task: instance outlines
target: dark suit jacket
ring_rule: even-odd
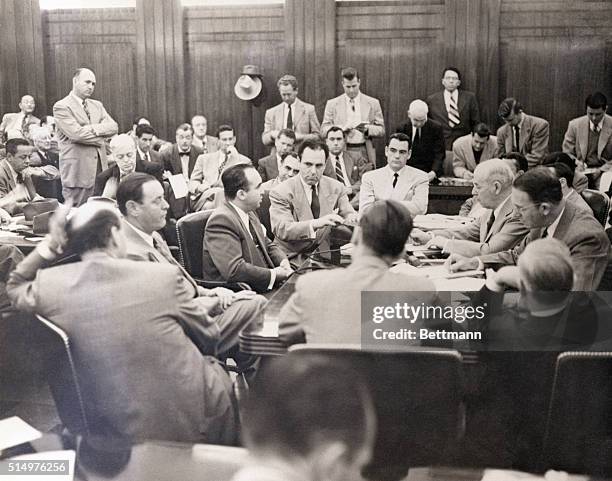
[[[151,149],[149,153],[151,161],[141,158],[138,150],[136,150],[136,164],[135,171],[147,173],[154,176],[161,181],[162,177],[163,170],[163,161],[160,154],[156,152]]]
[[[3,159],[0,163],[0,206],[12,215],[14,215],[22,213],[24,205],[29,201],[25,198],[18,197],[15,193],[16,184],[11,173],[7,160]],[[31,192],[37,192],[31,178],[25,178],[24,183]]]
[[[163,170],[168,170],[174,175],[182,173],[182,167],[177,144],[173,144],[171,148],[164,149],[159,155],[163,165]],[[192,145],[190,148],[189,163],[188,173],[190,178],[193,171],[197,158],[204,152],[197,147]]]
[[[443,175],[443,163],[446,155],[442,125],[429,118],[421,129],[421,138],[419,143],[412,145],[411,156],[407,164],[426,172],[434,171],[439,178]],[[412,138],[412,125],[410,120],[399,127],[396,132],[405,134]]]
[[[344,151],[342,155],[347,175],[349,176],[353,192],[351,198],[359,193],[362,176],[366,172],[374,169],[374,165],[358,151]],[[336,176],[335,167],[335,158],[331,153],[326,161],[324,175],[340,181]]]
[[[259,159],[257,169],[261,176],[263,182],[276,178],[279,174],[278,169],[277,160],[275,152],[263,158]]]
[[[46,157],[41,155],[40,151],[36,150],[31,154],[33,158],[40,161],[41,166],[51,165],[59,169],[59,154],[50,150],[46,152]]]
[[[452,145],[455,140],[460,137],[471,133],[476,124],[480,122],[480,117],[478,104],[474,93],[458,89],[458,107],[460,123],[451,128],[448,119],[448,114],[444,98],[444,91],[437,92],[428,97],[426,101],[428,105],[430,118],[439,123],[443,129],[446,150],[452,150]]]
[[[215,211],[207,222],[204,236],[203,251],[203,267],[204,277],[210,280],[248,283],[255,291],[262,292],[267,291],[271,276],[271,269],[279,265],[286,257],[282,250],[272,241],[267,238],[259,220],[253,212],[249,213],[249,217],[254,227],[258,243],[263,249],[263,254],[259,251],[250,235],[233,206],[226,202]]]
[[[116,164],[99,173],[96,177],[94,191],[94,196],[101,196],[104,191],[107,182],[110,178],[114,178],[118,180],[120,177],[120,172],[119,168]]]

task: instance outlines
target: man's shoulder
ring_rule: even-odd
[[[364,157],[364,155],[360,152],[362,151],[352,150],[346,150],[343,152],[343,156],[349,158],[355,162],[362,160],[368,163],[368,159]]]
[[[328,190],[334,193],[338,192],[339,193],[344,193],[344,187],[342,183],[337,180],[327,176],[322,176],[319,182],[319,186],[323,189]]]
[[[297,98],[296,101],[299,104],[297,105],[301,105],[304,109],[308,111],[313,110],[315,109],[314,105]]]
[[[473,92],[461,89],[458,89],[458,95],[465,98],[470,100],[476,98],[476,96]]]
[[[420,169],[411,166],[407,164],[404,168],[409,175],[410,179],[417,180],[423,182],[429,182],[429,178],[427,173]]]
[[[549,124],[549,123],[546,119],[539,117],[527,114],[525,114],[526,119],[528,119],[534,126],[538,126],[542,127],[550,125]]]
[[[223,203],[217,207],[216,207],[214,211],[207,222],[207,226],[214,225],[218,223],[224,225],[228,225],[228,223],[233,223],[233,220],[237,217],[237,213],[226,203]]]
[[[70,94],[59,100],[54,104],[53,108],[58,107],[64,107],[68,106],[71,102],[72,98]]]
[[[605,239],[609,243],[607,236],[600,223],[595,218],[592,213],[579,208],[574,203],[566,202],[564,212],[560,220],[560,224],[565,224],[567,227],[567,234],[569,237],[592,238]]]
[[[386,167],[382,167],[365,172],[362,177],[362,181],[373,180],[384,177],[385,173],[384,169],[387,167],[385,166]]]
[[[426,124],[425,124],[429,129],[430,130],[434,132],[442,132],[443,128],[441,124],[435,120],[428,118]]]
[[[287,197],[291,195],[296,192],[299,186],[299,174],[291,178],[285,180],[285,181],[278,184],[270,191],[270,197],[273,198],[274,196],[279,197]]]
[[[471,145],[472,138],[472,134],[467,134],[456,139],[453,144],[453,148],[457,147],[460,148],[470,147]]]
[[[283,109],[283,102],[280,103],[267,109],[266,111],[266,115],[273,115],[279,113],[279,112],[282,113]]]
[[[268,155],[264,157],[260,159],[259,158],[258,165],[268,166],[266,165],[271,164],[276,161],[276,155]]]
[[[440,90],[440,91],[435,92],[430,95],[426,98],[426,103],[428,103],[428,104],[441,101],[444,102],[444,100],[443,96],[444,90]]]
[[[588,117],[585,115],[583,115],[570,120],[568,124],[569,126],[578,128],[584,124],[586,125],[588,122]]]
[[[326,105],[326,107],[329,106],[331,107],[334,106],[342,100],[344,96],[344,94],[342,94],[338,96],[327,100]]]

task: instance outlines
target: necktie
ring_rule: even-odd
[[[271,267],[275,267],[269,263],[267,254],[265,250],[265,246],[260,243],[257,234],[257,232],[253,223],[252,219],[249,218],[249,231],[254,242],[256,247],[261,255],[263,260]]]
[[[225,155],[224,159],[221,163],[219,167],[219,175],[221,175],[228,161],[229,157],[229,152],[226,152]]]
[[[148,151],[146,154],[146,160],[147,162],[151,162],[150,155],[150,154]]]
[[[398,173],[394,173],[394,177],[392,185],[393,188],[395,188],[397,184],[399,175]]]
[[[350,101],[350,106],[353,112],[357,111],[356,110],[355,107],[355,103],[354,99],[351,98]]]
[[[495,215],[493,211],[487,223],[486,235],[488,235],[491,230],[493,224],[495,220]]]
[[[89,121],[91,121],[90,113],[87,106],[87,102],[86,100],[87,99],[83,100],[83,108],[86,114]]]
[[[459,113],[457,107],[456,103],[453,96],[451,95],[449,104],[448,117],[449,121],[448,123],[451,128],[454,127],[460,123]]]
[[[593,130],[592,128],[593,133],[597,134],[598,132],[599,134],[600,129],[600,125],[598,124],[593,124]]]
[[[515,149],[514,151],[516,152],[520,152],[520,143],[519,145],[520,137],[519,128],[518,126],[514,126],[513,129],[514,129]]]
[[[413,141],[413,145],[416,144],[418,144],[420,141],[421,133],[421,129],[419,128],[418,127],[415,131],[415,133]]]
[[[291,105],[288,105],[288,110],[286,122],[286,128],[289,129],[293,130],[293,125],[292,114]]]
[[[549,236],[548,228],[544,229],[544,230],[542,234],[542,238],[548,238]]]
[[[28,134],[27,127],[28,123],[28,119],[29,115],[28,114],[24,114],[22,121],[21,127],[21,131],[24,137]]]
[[[320,206],[319,199],[315,185],[313,185],[312,189],[311,209],[313,216],[314,219],[318,219],[320,215]]]
[[[339,156],[340,155],[335,155],[335,160],[336,158],[335,165],[335,173],[338,181],[342,182],[344,185],[345,181],[344,176],[342,171],[341,162]]]

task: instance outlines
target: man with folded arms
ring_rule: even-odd
[[[511,198],[512,184],[514,177],[513,173],[506,161],[499,159],[491,159],[486,162],[477,166],[474,175],[472,192],[478,202],[487,210],[481,215],[480,219],[458,229],[435,230],[430,232],[424,232],[414,229],[411,236],[420,243],[425,243],[429,246],[435,245],[442,248],[444,252],[455,253],[471,257],[510,249],[517,245],[528,233],[529,229],[524,226],[519,215],[514,212]]]

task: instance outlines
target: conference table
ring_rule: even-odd
[[[38,235],[33,232],[32,222],[25,221],[25,216],[15,216],[10,224],[0,226],[0,245],[11,245],[18,248],[26,255],[33,250],[36,246],[44,237],[44,235]]]

